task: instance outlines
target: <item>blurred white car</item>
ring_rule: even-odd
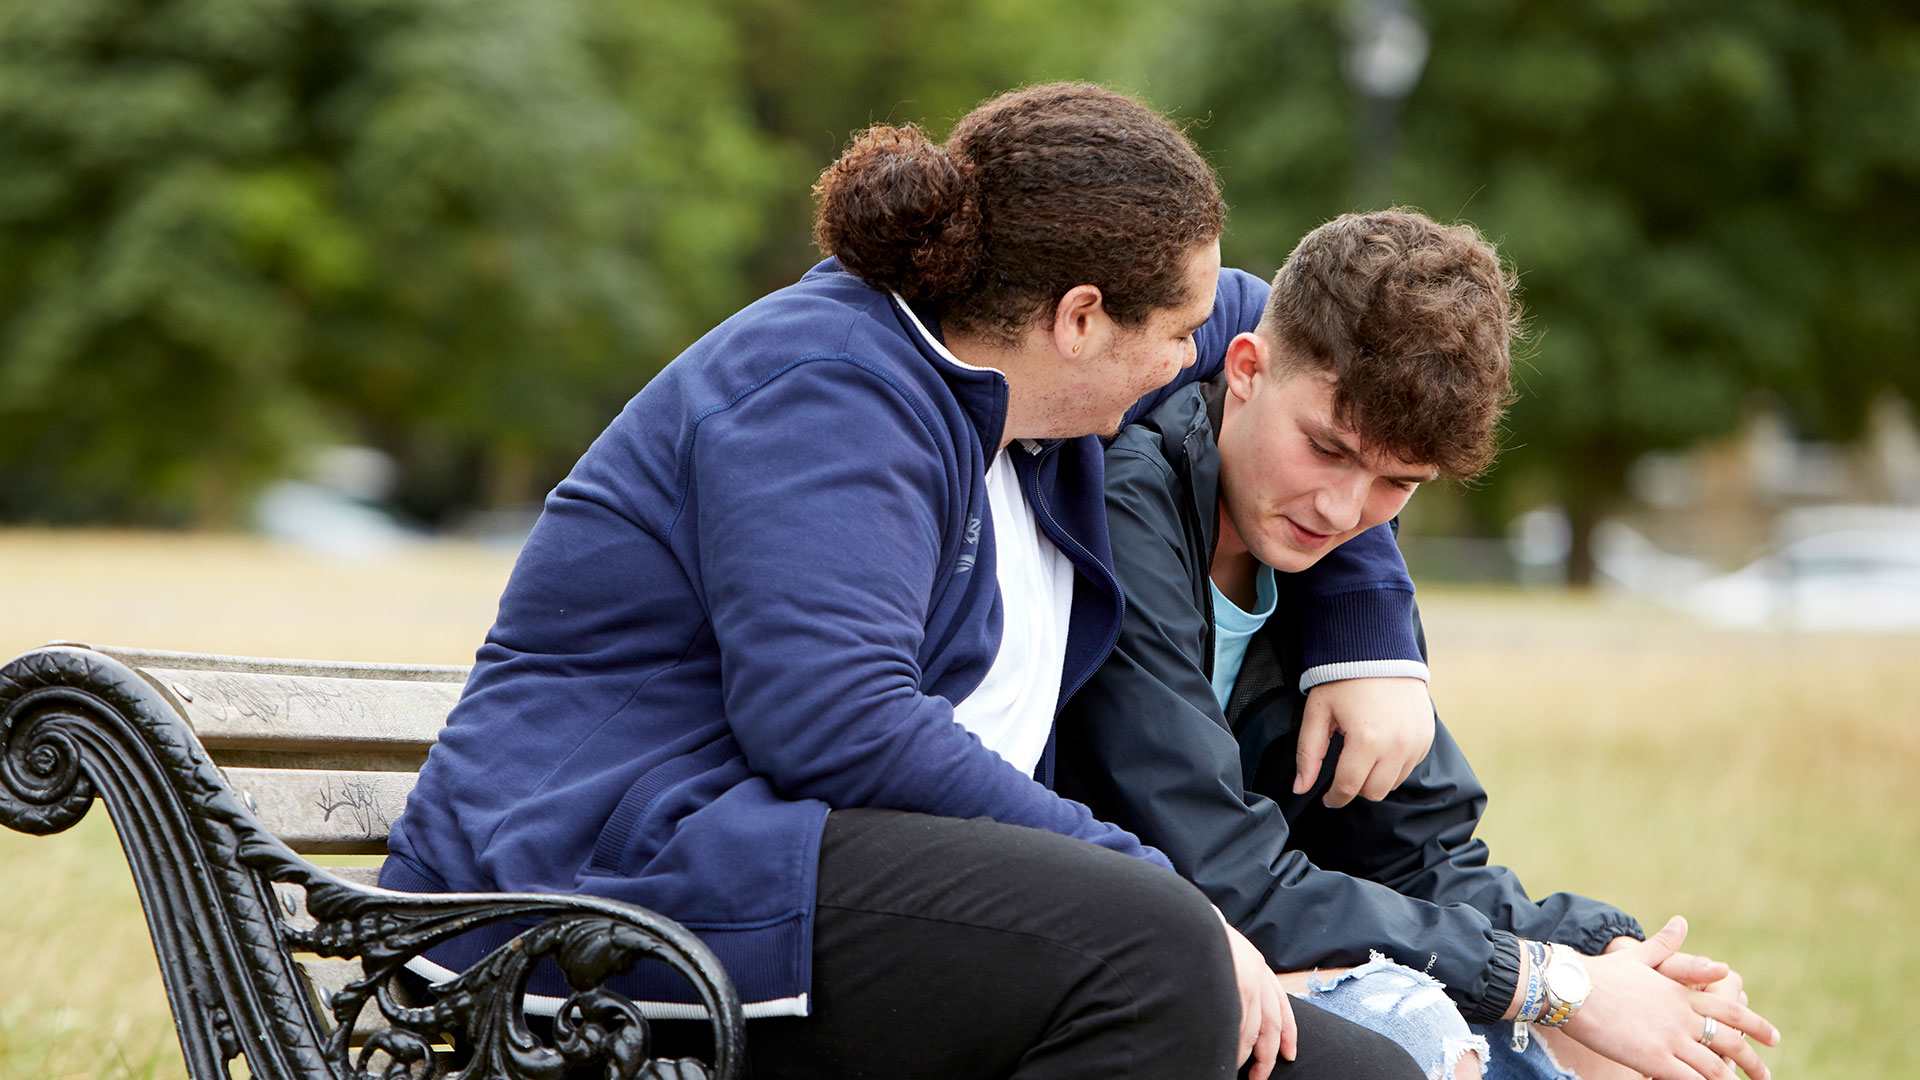
[[[1723,626],[1817,631],[1830,630],[1885,631],[1920,629],[1920,532],[1883,529],[1847,529],[1804,536],[1788,543],[1739,570],[1697,583],[1678,592],[1679,607]]]
[[[253,509],[256,527],[265,535],[318,553],[345,558],[365,558],[389,553],[424,540],[424,535],[399,520],[379,503],[391,492],[397,469],[390,456],[367,447],[335,446],[318,449],[303,464],[303,478],[287,478],[271,484],[262,492]]]

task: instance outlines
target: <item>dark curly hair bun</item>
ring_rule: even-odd
[[[1044,83],[1001,94],[975,107],[957,122],[941,146],[912,126],[874,126],[860,133],[817,181],[814,237],[821,250],[874,288],[893,290],[930,310],[945,333],[976,334],[1010,346],[1051,320],[1060,297],[1082,283],[1097,286],[1106,312],[1125,326],[1138,326],[1154,311],[1189,302],[1186,270],[1196,247],[1218,239],[1226,212],[1212,170],[1178,128],[1138,100],[1093,83]]]
[[[917,126],[874,125],[856,135],[845,153],[822,173],[813,190],[818,204],[813,237],[822,251],[837,257],[846,268],[874,286],[896,291],[909,300],[938,300],[970,292],[986,262],[979,193],[972,166],[928,139]]]

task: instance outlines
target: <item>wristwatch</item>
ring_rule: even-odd
[[[1556,943],[1549,945],[1550,954],[1545,973],[1545,1010],[1535,1022],[1545,1026],[1558,1028],[1565,1025],[1586,1001],[1592,990],[1592,981],[1580,955],[1570,947]]]

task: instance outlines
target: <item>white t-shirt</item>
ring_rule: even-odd
[[[1032,775],[1050,737],[1061,684],[1074,584],[1074,567],[1040,528],[1021,488],[1012,455],[1032,452],[1025,444],[1015,443],[996,454],[985,475],[996,560],[996,577],[1003,610],[1003,630],[996,655],[981,683],[954,707],[955,720],[1015,767]],[[959,366],[982,370],[959,359],[927,331],[909,306],[896,295],[895,299],[924,340],[947,360]]]
[[[995,659],[979,686],[955,707],[955,719],[1022,772],[1033,774],[1051,733],[1062,677],[1074,582],[1074,566],[1041,531],[1021,488],[1011,455],[1028,452],[1014,444],[997,455],[986,475],[996,557],[996,574],[1003,610],[1003,631]]]

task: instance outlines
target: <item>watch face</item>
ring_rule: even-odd
[[[1575,961],[1551,964],[1546,975],[1548,987],[1554,997],[1560,1001],[1570,1003],[1582,1003],[1592,989],[1590,977],[1583,964]]]

